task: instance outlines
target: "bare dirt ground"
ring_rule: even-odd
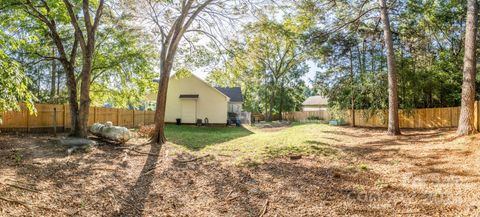
[[[0,216],[480,216],[480,136],[456,138],[453,130],[441,130],[403,131],[403,136],[393,137],[386,136],[383,130],[325,126],[318,134],[319,139],[311,143],[326,143],[340,152],[335,158],[323,156],[306,156],[294,161],[287,156],[271,159],[253,167],[231,165],[217,159],[222,158],[214,155],[203,157],[186,152],[180,153],[171,143],[163,146],[145,144],[145,139],[135,139],[125,146],[136,150],[119,149],[112,145],[101,145],[90,152],[67,155],[66,148],[47,136],[0,136]]]

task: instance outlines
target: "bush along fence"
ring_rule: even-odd
[[[0,126],[0,132],[16,131],[29,132],[49,131],[56,130],[63,131],[71,127],[71,123],[69,105],[39,104],[34,104],[38,115],[30,115],[24,105],[20,105],[21,109],[20,111],[13,111],[5,112],[1,115],[3,123]],[[146,111],[110,108],[94,107],[90,107],[90,112],[88,125],[90,126],[97,122],[103,123],[109,121],[110,121],[115,125],[131,128],[154,123],[154,115],[155,111]]]
[[[331,119],[331,116],[328,111],[324,110],[326,111],[308,111],[290,112],[286,112],[282,113],[282,118],[283,120],[304,122],[310,120],[322,120],[327,121]]]
[[[460,107],[447,107],[445,108],[428,108],[405,110],[399,110],[399,123],[401,128],[417,128],[421,129],[436,128],[442,128],[457,127],[460,113]],[[388,115],[387,111],[380,111],[373,113],[367,110],[355,110],[355,126],[364,127],[379,127],[386,128],[388,123]],[[333,118],[326,111],[310,111],[306,112],[286,112],[282,114],[283,120],[296,121],[305,121],[312,117],[318,117],[318,119],[327,121]],[[479,102],[475,102],[474,116],[474,120],[477,131],[479,130],[480,122],[478,115],[480,112]],[[351,111],[346,111],[342,118],[346,123],[350,125],[352,121],[351,115]]]

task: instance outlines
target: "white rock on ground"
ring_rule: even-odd
[[[70,154],[77,150],[81,150],[86,151],[92,148],[98,144],[95,141],[87,139],[79,138],[64,138],[57,141],[62,145],[69,146],[68,150],[67,148],[67,153]]]
[[[90,132],[96,136],[98,136],[106,139],[123,143],[127,142],[131,137],[130,131],[126,128],[125,127],[113,126],[111,122],[108,122],[104,124],[98,123],[93,124],[90,129]]]

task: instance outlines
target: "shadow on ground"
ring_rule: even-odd
[[[159,159],[161,148],[163,146],[156,144],[150,144],[150,151],[148,152],[148,156],[142,169],[134,185],[130,187],[130,189],[126,196],[124,196],[123,202],[121,207],[118,212],[114,216],[142,216],[145,208],[145,202],[148,197],[150,192],[151,186],[154,180],[156,167],[162,163]]]

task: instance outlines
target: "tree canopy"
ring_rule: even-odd
[[[158,87],[152,80],[161,76],[163,72],[188,70],[193,73],[203,72],[207,81],[217,86],[241,86],[245,101],[244,110],[266,113],[268,119],[281,112],[300,110],[302,101],[310,95],[320,94],[328,97],[331,108],[346,109],[366,109],[372,112],[388,109],[388,69],[383,27],[378,1],[353,0],[345,1],[314,0],[265,2],[204,0],[200,1],[102,1],[98,0],[72,1],[21,1],[5,0],[0,3],[0,17],[2,72],[4,76],[2,88],[8,97],[2,97],[2,110],[15,108],[16,102],[61,103],[80,101],[83,70],[87,53],[93,48],[88,80],[89,100],[93,105],[143,109],[147,93],[156,92]],[[463,78],[461,73],[464,61],[467,6],[466,1],[450,0],[443,1],[427,0],[385,1],[389,15],[397,77],[398,107],[402,109],[460,106]],[[88,33],[87,29],[98,24],[95,34],[95,44],[89,49],[85,49]],[[105,8],[98,14],[94,13],[104,2]],[[101,21],[94,23],[96,15],[102,15]],[[12,88],[12,80],[19,84]],[[86,4],[90,13],[83,11]],[[85,19],[87,13],[91,18]]]

